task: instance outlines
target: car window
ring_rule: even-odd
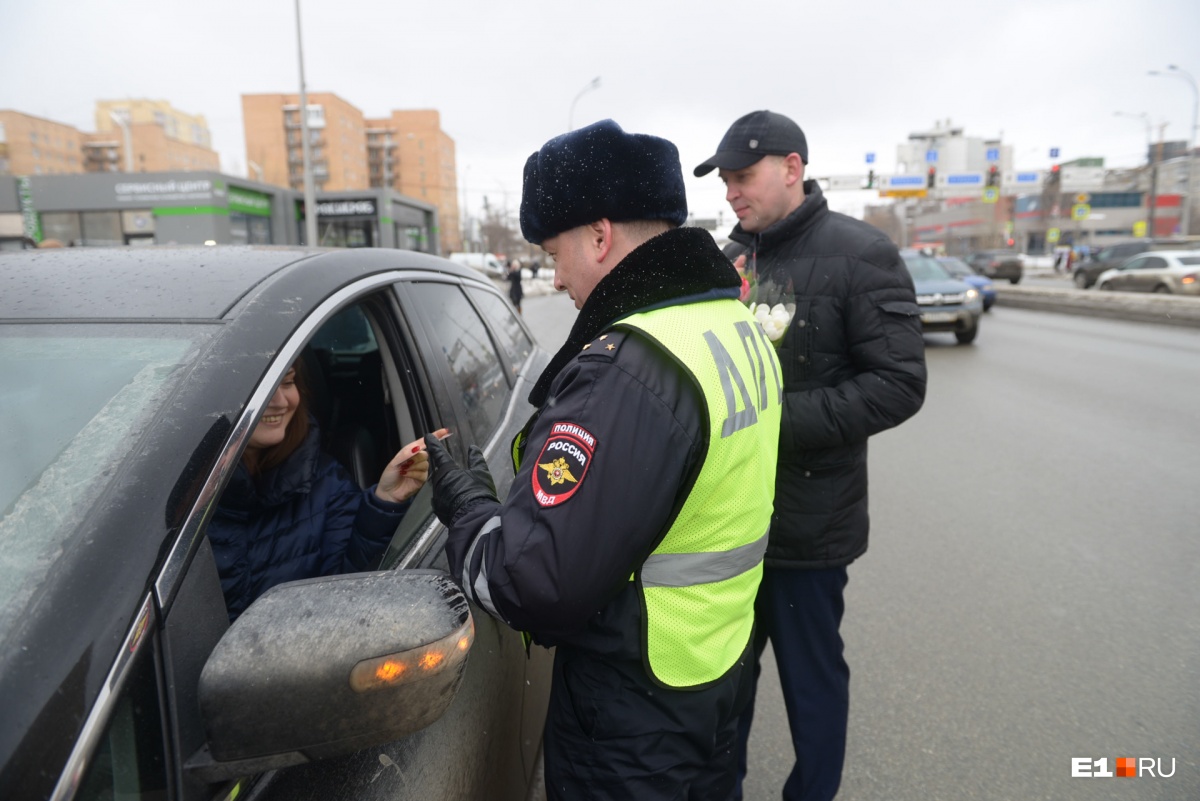
[[[1146,258],[1133,258],[1119,269],[1124,270],[1138,270],[1145,266]]]
[[[917,281],[946,280],[950,278],[945,268],[936,260],[930,257],[905,255],[903,259],[908,270],[913,279]]]
[[[517,319],[510,305],[496,293],[475,287],[468,287],[467,291],[490,323],[502,349],[507,353],[514,372],[518,372],[533,350],[533,343]]]
[[[1200,265],[1200,256],[1186,256],[1179,258],[1179,262],[1183,265]]]
[[[1160,257],[1147,257],[1141,267],[1141,269],[1160,269],[1166,267],[1166,261]]]
[[[168,798],[164,736],[156,672],[151,648],[143,648],[136,661],[116,703],[113,714],[90,761],[76,798],[80,801],[151,801]]]
[[[497,426],[503,413],[510,389],[497,351],[484,322],[458,286],[444,283],[427,282],[411,285],[419,306],[424,312],[436,345],[445,357],[459,394],[476,442],[485,443]]]

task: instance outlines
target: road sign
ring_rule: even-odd
[[[1055,159],[1059,157],[1060,149],[1056,147],[1052,147],[1054,148],[1050,148],[1049,155],[1050,158]]]
[[[925,189],[927,180],[925,175],[893,175],[891,176],[880,176],[880,187],[887,190]]]
[[[998,161],[1000,157],[1000,152],[999,148],[988,148],[986,152],[986,157],[987,161],[992,162]]]
[[[1089,203],[1090,199],[1090,194],[1085,192],[1081,192],[1076,195],[1075,199],[1076,203],[1083,204]]]
[[[1090,205],[1083,203],[1077,203],[1072,208],[1072,219],[1075,221],[1082,221],[1087,219],[1090,213]]]
[[[943,181],[945,185],[953,187],[982,187],[984,184],[984,177],[982,173],[951,173],[943,176]]]
[[[1060,234],[1060,229],[1056,227],[1047,229],[1046,240],[1051,243],[1055,243],[1059,240]]]
[[[925,161],[928,163],[936,163],[938,160],[938,150],[926,150]]]
[[[828,191],[855,190],[863,189],[864,177],[860,175],[835,175],[818,181],[828,181]]]
[[[873,164],[875,161],[875,153],[869,152],[866,155],[866,164]]]
[[[987,203],[996,203],[999,198],[999,189],[996,187],[985,187],[983,191],[982,202]]]
[[[1147,222],[1143,220],[1133,222],[1132,233],[1134,237],[1145,237],[1147,230]]]
[[[890,197],[921,198],[927,197],[927,188],[921,188],[919,189],[892,189],[880,190],[879,197]]]

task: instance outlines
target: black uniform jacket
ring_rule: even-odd
[[[830,210],[816,181],[805,181],[805,201],[792,214],[756,235],[735,227],[727,253],[734,258],[743,253],[757,274],[759,294],[769,302],[795,300],[796,312],[777,351],[786,384],[774,511],[766,560],[767,567],[824,568],[847,564],[866,551],[868,542],[867,438],[907,420],[922,407],[926,383],[924,345],[912,281],[894,244],[878,228]]]
[[[614,322],[635,311],[720,297],[736,298],[739,278],[706,230],[683,228],[660,234],[633,251],[599,283],[582,308],[565,346],[551,361],[529,398],[540,410],[529,423],[522,463],[504,504],[484,500],[464,507],[452,522],[446,548],[452,573],[475,602],[513,627],[530,632],[544,646],[567,644],[616,659],[642,659],[640,597],[630,578],[669,529],[702,465],[708,442],[708,424],[699,389],[669,354],[638,333],[611,329]]]

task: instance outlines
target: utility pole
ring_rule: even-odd
[[[299,97],[302,140],[302,150],[304,183],[306,244],[312,248],[319,244],[317,237],[317,208],[315,200],[315,191],[311,165],[308,119],[307,112],[307,100],[301,30],[300,4],[299,0],[295,0],[295,7],[299,64],[300,87]]]
[[[1159,136],[1154,148],[1150,174],[1150,185],[1148,219],[1148,234],[1152,239],[1156,234],[1155,223],[1157,200],[1157,177],[1162,158],[1163,139],[1167,122],[1159,124]]]

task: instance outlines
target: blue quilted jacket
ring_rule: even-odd
[[[375,497],[373,488],[361,490],[342,466],[320,448],[318,431],[314,421],[307,438],[287,461],[256,479],[240,464],[221,500],[208,529],[231,622],[268,588],[288,581],[374,569],[410,503],[389,503]]]

